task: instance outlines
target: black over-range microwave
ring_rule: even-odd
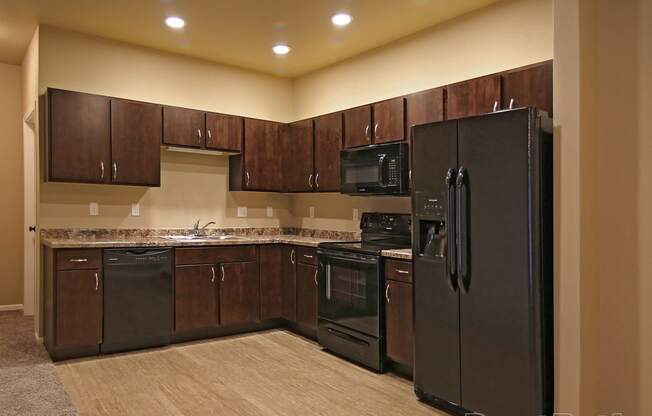
[[[341,193],[355,195],[407,195],[409,183],[408,146],[406,141],[379,145],[375,145],[352,149],[341,150]]]

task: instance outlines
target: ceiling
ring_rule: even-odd
[[[499,0],[109,0],[0,0],[0,62],[19,64],[33,32],[37,24],[45,24],[153,48],[286,77],[295,77],[364,52],[457,16],[488,5]],[[353,21],[348,27],[338,28],[331,25],[330,16],[343,11],[352,14]],[[177,32],[164,25],[164,18],[171,15],[180,16],[186,20],[186,27]],[[287,56],[275,56],[270,49],[276,42],[285,42],[293,49]]]

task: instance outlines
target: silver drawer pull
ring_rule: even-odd
[[[402,274],[409,274],[409,271],[397,269],[395,269],[396,272]]]
[[[315,256],[311,255],[304,254],[304,257],[307,258],[311,259]]]
[[[69,262],[78,263],[83,263],[88,262],[88,259],[86,258],[73,258],[75,259],[70,259]]]

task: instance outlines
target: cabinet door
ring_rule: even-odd
[[[205,146],[204,133],[205,121],[204,116],[204,112],[190,109],[165,106],[163,109],[163,144],[201,148]]]
[[[282,247],[279,245],[270,245],[259,247],[260,275],[260,310],[261,320],[273,319],[282,317],[283,311],[283,283],[282,268],[281,264],[282,260]]]
[[[404,106],[404,99],[400,97],[374,104],[373,108],[374,120],[374,143],[381,143],[397,141],[401,141],[405,139]]]
[[[336,191],[340,191],[340,152],[342,149],[343,116],[341,112],[318,117],[314,119],[314,145],[315,149],[314,153],[315,167],[315,190],[321,192]]]
[[[344,113],[344,129],[345,133],[344,144],[344,148],[352,148],[372,144],[371,119],[371,106],[368,105],[347,110]]]
[[[242,262],[221,264],[220,293],[220,324],[225,325],[251,323],[259,321],[259,288],[260,284],[259,273],[259,263],[255,261],[253,262]]]
[[[495,106],[499,110],[501,102],[501,77],[497,75],[479,78],[452,85],[447,87],[447,119],[453,119],[482,114],[492,112]]]
[[[502,76],[503,88],[503,108],[510,108],[510,103],[513,108],[529,106],[536,107],[552,114],[553,106],[552,94],[553,86],[553,71],[552,62],[547,62],[542,64],[516,71],[507,73]]]
[[[244,157],[243,190],[273,191],[280,190],[281,186],[280,181],[281,177],[280,173],[281,165],[281,149],[279,137],[279,123],[261,120],[249,119],[245,119],[244,130]]]
[[[314,188],[314,172],[313,159],[314,155],[313,140],[313,120],[304,120],[296,122],[287,125],[287,133],[283,138],[283,166],[284,190],[288,192],[311,192]]]
[[[392,360],[411,367],[413,366],[413,301],[412,284],[390,280],[387,280],[385,291],[386,315],[387,356]]]
[[[107,97],[81,93],[58,90],[49,90],[49,136],[48,140],[49,152],[49,180],[60,181],[102,183],[109,183],[110,146],[109,101]]]
[[[282,305],[282,317],[291,322],[296,322],[296,259],[297,253],[295,247],[282,245],[281,262],[282,290],[283,307]]]
[[[162,138],[162,109],[159,105],[123,100],[111,99],[111,179],[113,183],[135,185],[160,186],[160,149]]]
[[[435,88],[429,90],[409,95],[406,98],[406,116],[408,132],[407,133],[410,141],[412,138],[412,127],[415,125],[440,121],[444,120],[444,88]]]
[[[243,121],[242,117],[218,114],[214,113],[206,113],[206,148],[234,152],[241,152],[243,134]]]
[[[56,304],[55,343],[57,347],[73,347],[97,345],[102,342],[102,313],[103,309],[102,302],[102,293],[103,287],[101,270],[80,270],[58,271],[56,275]]]
[[[301,324],[309,328],[316,330],[317,326],[317,267],[310,265],[298,263],[297,266],[296,288],[297,296],[296,303],[297,323]]]
[[[175,274],[175,331],[184,331],[218,326],[218,294],[217,271],[216,266],[206,265],[194,265],[192,266],[177,266]]]

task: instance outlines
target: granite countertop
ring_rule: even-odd
[[[412,249],[410,248],[408,249],[402,249],[386,250],[382,250],[381,254],[383,257],[396,258],[396,259],[411,260],[412,258]]]

